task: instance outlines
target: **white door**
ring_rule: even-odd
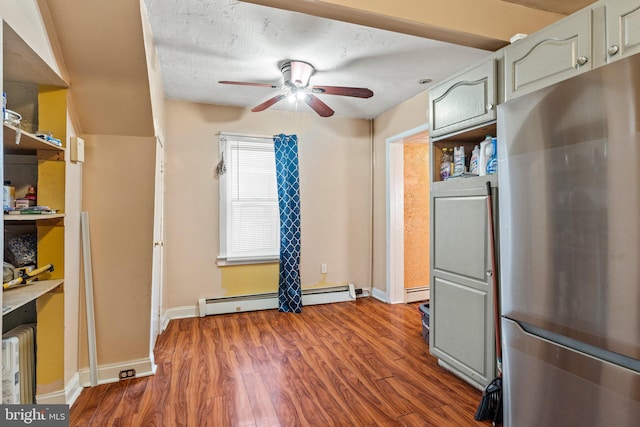
[[[156,149],[155,187],[154,206],[153,266],[152,275],[151,306],[150,355],[152,361],[154,360],[153,355],[153,349],[161,328],[161,319],[162,307],[164,260],[163,261],[164,239],[164,225],[163,221],[164,213],[164,151],[163,142],[157,137]]]

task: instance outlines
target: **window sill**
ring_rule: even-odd
[[[268,264],[275,263],[279,263],[279,258],[262,258],[240,259],[234,259],[230,260],[223,257],[217,258],[217,263],[218,267],[230,266],[241,265]]]

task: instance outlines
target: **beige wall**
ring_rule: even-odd
[[[386,251],[387,247],[386,232],[386,140],[397,135],[426,124],[428,121],[427,117],[428,93],[425,91],[377,117],[374,122],[374,175],[373,184],[374,188],[373,221],[374,225],[373,232],[373,273],[372,286],[379,291],[386,292]]]
[[[321,280],[320,263],[328,264],[327,281],[331,283],[352,282],[358,287],[369,287],[369,279],[371,222],[370,171],[371,158],[369,121],[340,118],[320,118],[314,114],[289,113],[270,110],[256,114],[241,108],[207,105],[176,101],[167,101],[166,181],[165,252],[167,267],[167,304],[169,308],[194,306],[199,298],[219,297],[234,293],[222,286],[221,270],[216,263],[218,252],[218,182],[213,174],[218,158],[218,131],[265,135],[296,133],[299,138],[299,154],[302,222],[301,277],[303,286],[315,284]]]
[[[98,365],[102,365],[149,358],[150,309],[152,257],[155,150],[155,137],[137,137],[85,135],[85,157],[82,196],[83,209],[89,213]],[[85,334],[81,333],[81,366],[86,367],[88,363]]]

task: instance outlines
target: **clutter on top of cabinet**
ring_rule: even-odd
[[[484,140],[474,145],[469,140],[459,146],[442,148],[442,155],[440,163],[440,180],[444,181],[456,178],[464,178],[488,175],[497,173],[497,138],[487,134]],[[473,146],[473,150],[469,150]]]

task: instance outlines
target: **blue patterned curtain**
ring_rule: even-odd
[[[300,205],[297,136],[280,134],[274,137],[280,220],[280,256],[279,279],[279,311],[300,313],[302,309],[301,283],[299,270],[300,258]]]

